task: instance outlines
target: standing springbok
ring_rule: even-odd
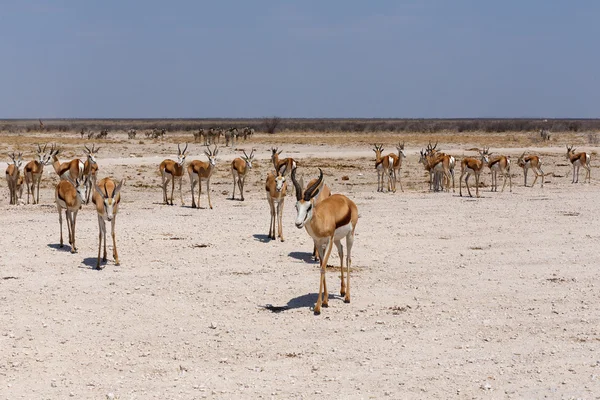
[[[252,167],[252,162],[254,158],[254,148],[249,156],[243,149],[244,156],[236,158],[232,161],[231,168],[233,179],[233,189],[232,200],[235,200],[235,196],[236,184],[239,188],[241,197],[241,201],[244,201],[244,185],[246,176],[248,172]]]
[[[321,181],[321,188],[320,188],[317,196],[313,198],[314,204],[315,206],[327,198],[331,196],[331,191],[329,187]],[[313,246],[313,251],[312,256],[314,260],[319,260],[318,252],[316,246]],[[312,187],[318,182],[318,178],[314,178],[309,182],[307,187]],[[303,191],[305,187],[303,183],[303,179],[301,177],[299,183],[301,188]]]
[[[186,142],[186,146],[182,152],[178,143],[178,151],[177,162],[170,159],[165,160],[159,165],[159,170],[161,174],[163,194],[163,204],[169,205],[169,202],[167,194],[167,186],[170,181],[172,184],[172,189],[170,199],[170,205],[173,205],[173,195],[175,184],[175,178],[179,179],[179,188],[181,200],[181,204],[185,205],[182,193],[182,183],[184,172],[184,167],[186,155],[186,151],[188,146]]]
[[[490,170],[491,174],[491,191],[497,191],[497,176],[498,172],[502,175],[504,179],[503,183],[502,192],[504,191],[507,177],[509,181],[510,187],[510,192],[512,192],[512,181],[510,171],[510,164],[511,162],[510,157],[501,155],[491,158],[487,164]]]
[[[382,156],[383,149],[383,144],[378,145],[374,144],[373,150],[376,156],[375,165],[378,177],[378,185],[377,192],[383,192],[384,179],[387,175],[388,182],[388,186],[387,184],[388,191],[395,191],[395,181],[391,183],[392,179],[393,172],[391,172],[393,163],[394,161],[392,157],[388,156]]]
[[[208,162],[204,162],[199,160],[195,160],[190,163],[187,168],[191,186],[192,202],[192,208],[200,208],[200,200],[202,183],[202,179],[206,179],[206,187],[208,198],[209,208],[213,209],[210,196],[210,179],[214,171],[216,164],[216,158],[218,151],[216,144],[212,152],[208,146],[204,153],[208,158]],[[197,206],[194,198],[195,192],[194,188],[197,183],[198,185],[198,201]]]
[[[284,172],[284,176],[292,170],[297,167],[297,163],[294,159],[290,157],[281,159],[279,157],[283,150],[278,151],[278,148],[271,148],[272,153],[271,158],[274,167],[277,172],[285,166]]]
[[[78,178],[74,181],[69,177],[64,180],[60,180],[56,187],[55,197],[57,208],[59,214],[60,232],[60,247],[63,248],[62,219],[62,209],[65,209],[69,236],[69,242],[71,246],[71,253],[77,252],[77,248],[75,242],[75,231],[77,214],[83,203],[86,188],[83,179]]]
[[[102,259],[103,263],[107,261],[106,239],[106,225],[105,221],[111,222],[111,234],[113,242],[113,256],[115,261],[115,265],[120,265],[117,249],[115,232],[116,216],[118,212],[118,208],[120,201],[120,191],[125,181],[123,178],[117,185],[113,179],[107,178],[102,179],[98,184],[94,185],[95,191],[91,201],[95,204],[98,218],[99,230],[99,243],[96,269],[100,269],[101,253],[102,243],[104,240],[104,250]]]
[[[50,163],[51,159],[49,153],[46,152],[47,144],[43,148],[38,144],[37,154],[38,160],[33,160],[27,163],[24,168],[25,183],[27,187],[27,204],[29,204],[30,191],[32,198],[32,204],[39,204],[39,196],[40,184],[44,167]]]
[[[65,180],[69,178],[73,180],[79,179],[83,181],[84,162],[79,159],[74,159],[68,162],[60,163],[57,157],[60,151],[60,150],[53,145],[52,146],[50,151],[50,155],[52,159],[52,164],[55,171],[61,180]]]
[[[18,204],[18,184],[20,177],[20,169],[22,165],[22,153],[18,153],[16,156],[14,152],[9,155],[13,163],[8,165],[5,174],[6,179],[9,190],[9,204],[14,205]]]
[[[404,152],[404,143],[397,145],[396,147],[398,154],[391,153],[387,156],[392,158],[393,162],[390,170],[391,176],[394,182],[394,191],[395,189],[395,182],[400,182],[401,191],[404,192],[403,189],[400,176],[400,170],[402,166],[402,160],[407,157]]]
[[[344,296],[344,303],[350,303],[350,281],[351,251],[354,239],[354,234],[358,218],[358,210],[354,202],[342,195],[335,194],[325,199],[318,204],[314,204],[312,199],[317,196],[323,179],[323,171],[319,168],[319,177],[316,183],[310,186],[303,192],[293,170],[291,175],[293,183],[296,189],[296,195],[297,201],[296,205],[297,215],[295,224],[298,229],[305,227],[309,235],[313,238],[314,244],[319,253],[320,260],[320,282],[317,302],[313,310],[316,315],[320,314],[321,306],[328,307],[328,292],[326,282],[326,269],[328,260],[334,244],[336,245],[340,259],[341,283],[340,295]],[[341,243],[342,238],[346,239],[346,247],[347,257],[346,262],[347,282],[344,281],[343,247]]]
[[[535,178],[531,186],[532,188],[540,175],[541,177],[541,186],[543,189],[544,181],[544,173],[541,168],[542,164],[541,158],[535,155],[526,156],[524,151],[523,154],[518,158],[517,163],[519,167],[523,168],[524,174],[524,186],[527,187],[527,177],[528,171],[531,167],[535,175]]]
[[[591,170],[590,165],[591,155],[585,152],[575,153],[575,149],[571,146],[567,145],[567,152],[566,157],[571,163],[573,167],[573,174],[572,183],[578,183],[579,173],[580,167],[583,166],[586,171],[586,174],[584,178],[584,184],[587,178],[589,184],[591,181]]]
[[[461,162],[461,175],[459,181],[459,193],[462,197],[462,179],[466,174],[465,182],[469,196],[472,197],[468,183],[469,178],[472,173],[475,175],[476,191],[476,197],[480,198],[478,187],[479,189],[479,184],[480,174],[483,168],[489,161],[489,149],[485,148],[483,150],[479,150],[480,158],[466,157]]]
[[[276,170],[275,173],[268,173],[265,185],[265,189],[270,209],[270,225],[268,238],[276,240],[275,231],[277,221],[278,236],[282,242],[284,241],[282,223],[282,217],[285,198],[287,190],[287,184],[285,176],[286,168],[285,164],[280,170]]]
[[[86,187],[86,191],[85,204],[89,204],[90,196],[96,184],[97,174],[98,170],[98,166],[96,160],[96,154],[100,149],[100,147],[96,149],[93,143],[91,150],[86,146],[84,146],[87,158],[84,164],[83,178],[85,181]]]

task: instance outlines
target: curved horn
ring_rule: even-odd
[[[88,149],[87,145],[84,145],[84,149],[89,153],[91,152],[89,148]]]
[[[249,158],[249,157],[245,151],[245,149],[242,150],[245,157],[248,158]]]
[[[186,143],[186,145],[183,151],[183,154],[185,154],[185,151],[186,153],[188,147],[188,143]]]
[[[47,143],[46,143],[43,149],[43,152],[45,152],[47,147]]]
[[[178,155],[181,155],[180,143],[179,145],[178,143]]]
[[[293,168],[291,174],[291,178],[295,188],[295,190],[297,201],[300,201],[302,198],[302,188],[301,186],[296,179],[296,168]]]
[[[323,180],[323,173],[320,167],[319,169],[319,173],[320,173],[319,177],[315,183],[309,187],[308,187],[304,193],[304,201],[308,201],[312,198],[315,191],[321,184]]]
[[[40,144],[38,143],[37,145],[38,149],[38,153],[42,153],[42,150]]]

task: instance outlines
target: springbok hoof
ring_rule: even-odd
[[[345,303],[350,303],[350,299],[348,298],[346,299],[345,297],[344,302]]]

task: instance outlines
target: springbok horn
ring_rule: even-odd
[[[186,143],[186,145],[183,151],[183,154],[185,154],[185,151],[186,153],[188,147],[188,143]]]
[[[178,146],[178,155],[181,155],[181,151],[179,143]]]
[[[315,191],[321,184],[323,180],[323,173],[320,167],[319,169],[320,174],[319,177],[315,183],[309,187],[308,187],[304,193],[304,199],[305,201],[309,201],[313,196],[313,194]]]
[[[295,190],[297,201],[300,201],[302,198],[302,188],[301,186],[296,179],[296,168],[293,168],[291,174],[291,178],[295,188]]]

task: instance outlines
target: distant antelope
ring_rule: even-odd
[[[46,152],[47,144],[43,148],[38,144],[37,154],[38,160],[33,160],[27,163],[24,168],[25,183],[27,187],[27,204],[29,204],[30,191],[32,198],[32,204],[39,204],[39,194],[40,184],[43,173],[44,166],[48,165],[51,160],[50,154]]]
[[[489,159],[487,164],[490,170],[491,174],[491,191],[497,191],[497,176],[498,172],[502,175],[504,179],[503,183],[502,192],[504,191],[507,177],[509,181],[510,187],[510,192],[512,192],[512,181],[510,171],[510,165],[511,161],[509,156],[500,155]]]
[[[265,189],[270,209],[270,221],[269,238],[275,240],[276,240],[276,222],[277,224],[277,235],[283,243],[284,239],[283,237],[282,218],[283,210],[287,188],[287,184],[285,176],[285,169],[288,168],[284,165],[281,170],[276,170],[275,173],[268,173],[265,185]]]
[[[100,269],[100,266],[102,242],[104,241],[104,251],[102,259],[103,263],[107,261],[106,239],[106,225],[105,221],[111,222],[111,234],[113,242],[113,256],[115,260],[115,265],[120,265],[117,249],[115,229],[116,217],[120,200],[120,191],[124,183],[124,179],[117,184],[111,178],[104,178],[95,186],[95,191],[92,200],[96,207],[99,229],[99,243],[96,269]]]
[[[295,222],[296,227],[300,229],[304,227],[309,235],[313,238],[314,244],[319,252],[320,264],[320,282],[317,302],[314,308],[314,314],[320,314],[321,306],[328,307],[328,293],[326,281],[326,266],[334,244],[337,248],[340,260],[341,280],[340,294],[344,297],[344,303],[350,303],[350,281],[351,253],[356,225],[358,220],[358,210],[354,202],[341,194],[335,194],[315,205],[311,199],[317,196],[323,180],[323,172],[319,168],[319,177],[314,185],[310,186],[303,192],[296,178],[296,170],[292,171],[291,175],[292,181],[296,189],[296,195],[297,201],[296,205],[297,215]],[[347,279],[344,283],[343,247],[340,241],[346,238],[346,265]]]
[[[18,184],[20,176],[20,169],[22,165],[22,153],[18,153],[16,156],[14,152],[9,155],[13,163],[8,165],[5,174],[9,191],[9,204],[14,205],[18,204]]]
[[[393,160],[390,170],[391,177],[394,182],[394,192],[395,190],[395,183],[396,181],[400,183],[401,190],[403,193],[403,189],[400,176],[400,170],[402,166],[402,160],[407,157],[404,152],[404,143],[396,145],[396,147],[398,154],[391,153],[387,156]]]
[[[231,168],[233,179],[233,189],[232,200],[235,200],[235,193],[236,187],[238,185],[241,197],[241,201],[244,201],[244,185],[246,176],[248,172],[252,167],[252,162],[254,158],[254,148],[249,156],[243,149],[244,156],[236,158],[232,161]]]
[[[572,163],[573,169],[573,174],[572,183],[578,183],[579,171],[582,165],[586,171],[586,174],[584,178],[584,184],[587,178],[589,184],[591,181],[591,169],[590,167],[591,155],[585,152],[575,153],[575,149],[571,146],[566,145],[567,151],[566,158]]]
[[[469,196],[472,197],[468,183],[469,178],[472,173],[475,175],[476,191],[476,197],[480,197],[478,189],[479,185],[480,174],[484,166],[488,164],[489,160],[489,149],[485,148],[479,151],[480,158],[476,158],[468,157],[464,158],[461,162],[461,175],[459,181],[459,193],[462,197],[462,179],[466,174],[465,182]]]
[[[76,219],[79,209],[81,209],[85,194],[85,185],[83,180],[78,178],[73,181],[70,177],[65,180],[60,180],[56,187],[55,197],[57,208],[59,214],[60,232],[60,247],[63,248],[62,221],[62,209],[65,209],[69,236],[69,243],[71,246],[71,253],[77,252],[77,248],[75,242],[75,235]]]
[[[206,179],[206,189],[208,198],[209,208],[213,209],[210,194],[210,179],[214,171],[216,164],[216,159],[218,152],[216,144],[212,152],[208,146],[204,153],[208,158],[208,162],[197,160],[192,161],[187,168],[191,186],[192,202],[192,208],[200,208],[200,200],[202,184],[202,179]],[[195,197],[195,185],[198,184],[198,201],[196,205],[194,195]]]
[[[170,205],[173,205],[173,195],[175,183],[175,179],[179,178],[179,188],[182,205],[185,205],[182,193],[182,183],[184,172],[184,166],[186,155],[186,151],[188,146],[186,142],[186,146],[182,152],[178,143],[178,157],[177,161],[167,159],[162,162],[159,167],[160,174],[161,172],[163,195],[163,204],[169,204],[167,193],[167,186],[169,182],[172,182],[172,189],[170,199]]]
[[[129,129],[128,132],[128,138],[131,139],[135,139],[137,134],[137,133],[136,129]]]
[[[73,180],[77,179],[81,179],[83,182],[83,172],[85,167],[84,163],[79,159],[74,159],[68,162],[60,163],[57,157],[60,151],[59,149],[52,145],[50,153],[50,156],[52,160],[52,164],[55,171],[61,180],[70,178]]]
[[[91,149],[84,145],[85,152],[87,157],[84,163],[83,179],[85,180],[86,190],[85,204],[89,203],[90,196],[95,187],[98,169],[98,166],[96,160],[96,154],[100,149],[100,147],[96,148],[94,144],[93,144]]]
[[[106,129],[102,129],[98,135],[96,137],[99,139],[103,139],[107,138],[108,134],[108,130]]]
[[[392,157],[388,156],[382,156],[383,149],[383,144],[378,145],[374,144],[373,150],[376,156],[375,164],[375,168],[377,172],[378,178],[378,185],[377,192],[383,192],[384,180],[386,176],[388,180],[387,191],[395,191],[395,182],[391,182],[393,173],[390,172],[392,166],[394,161]]]
[[[542,163],[541,159],[537,156],[533,155],[526,156],[524,151],[523,154],[518,158],[517,163],[519,167],[523,168],[524,174],[524,186],[527,187],[527,177],[528,171],[531,167],[535,175],[535,178],[531,186],[532,188],[537,180],[541,175],[541,188],[544,184],[544,173],[541,167]]]

